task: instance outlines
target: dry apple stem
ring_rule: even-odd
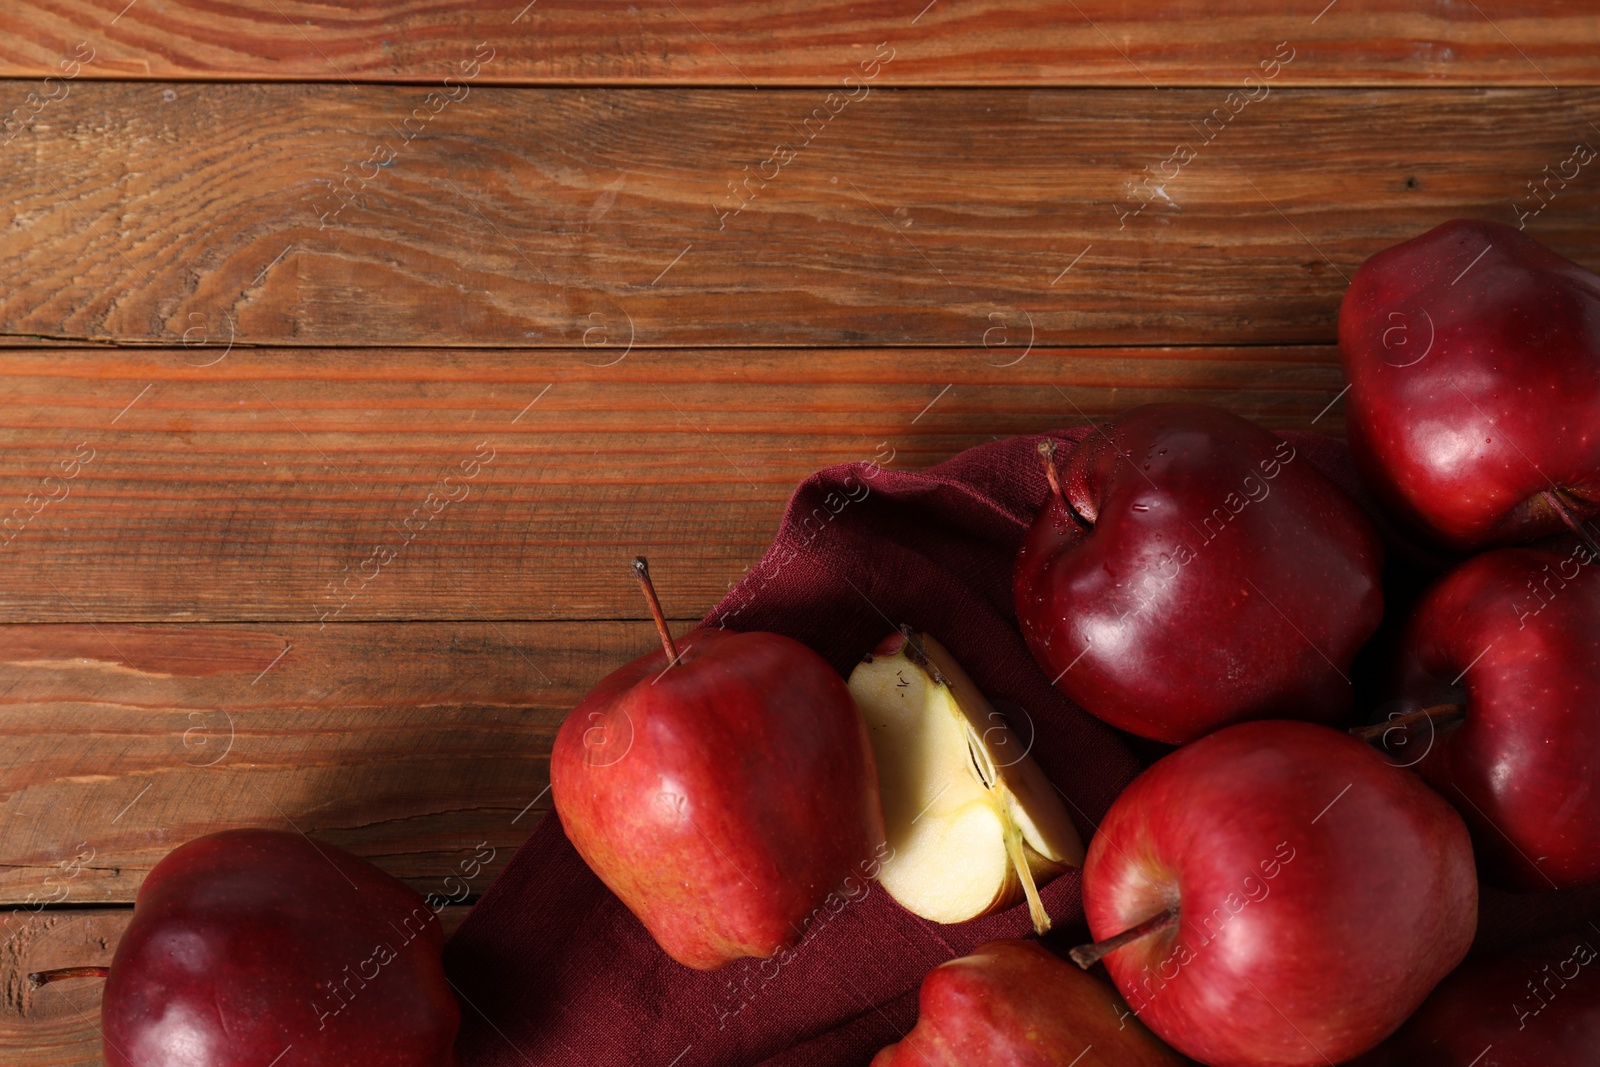
[[[1069,954],[1073,961],[1086,970],[1106,956],[1132,942],[1169,927],[1177,922],[1179,914],[1177,907],[1172,907],[1123,932],[1108,939],[1072,949]]]
[[[646,558],[642,556],[634,557],[631,565],[635,576],[646,598],[659,635],[669,660],[669,665],[677,662],[679,655],[667,625],[662,608],[650,577]]]
[[[1558,492],[1547,490],[1542,495],[1568,527],[1594,556],[1600,557],[1600,546],[1561,498]]]
[[[107,978],[110,972],[109,966],[81,966],[61,968],[30,973],[28,977],[30,988],[36,989],[56,981],[75,978]]]
[[[1054,496],[1064,504],[1066,503],[1064,494],[1055,460],[1057,445],[1053,440],[1046,438],[1038,442],[1037,449],[1042,458],[1048,483]]]
[[[1464,709],[1458,704],[1441,704],[1412,711],[1385,722],[1351,729],[1352,736],[1362,740],[1369,741],[1380,738],[1395,729],[1404,729],[1426,720],[1434,726],[1449,725],[1464,717]]]

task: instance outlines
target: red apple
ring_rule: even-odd
[[[1086,966],[1102,956],[1123,997],[1152,1032],[1182,1052],[1213,1067],[1307,1067],[1341,1062],[1372,1047],[1395,1030],[1466,953],[1475,932],[1477,893],[1469,835],[1458,814],[1411,773],[1392,767],[1376,750],[1342,732],[1302,722],[1268,721],[1231,726],[1165,757],[1136,779],[1114,803],[1090,845],[1084,872],[1084,902],[1092,934],[1111,940],[1073,953]]]
[[[435,913],[414,890],[355,856],[297,833],[236,829],[199,838],[175,849],[150,870],[137,895],[134,913],[108,968],[74,968],[32,976],[36,984],[93,974],[106,976],[102,1008],[103,1055],[107,1067],[267,1067],[346,1067],[354,1063],[417,1067],[453,1067],[459,1012],[441,964],[442,930]]]
[[[983,944],[967,955],[930,970],[921,986],[918,1024],[903,1040],[880,1051],[870,1067],[973,1067],[979,1065],[1030,1067],[1177,1067],[1185,1061],[1150,1035],[1107,984],[1058,958],[1036,942],[1005,940]]]
[[[1358,270],[1344,298],[1339,321],[1340,356],[1350,385],[1346,416],[1352,453],[1371,486],[1396,513],[1455,550],[1531,539],[1600,514],[1600,277],[1504,224],[1457,220],[1372,256]]]
[[[1450,572],[1423,596],[1403,638],[1399,712],[1431,708],[1433,723],[1411,728],[1405,748],[1425,780],[1459,808],[1471,828],[1485,878],[1521,889],[1566,888],[1600,880],[1600,694],[1600,578],[1593,554],[1581,545],[1562,550],[1506,548],[1473,557]]]
[[[1421,1064],[1460,1065],[1464,1067],[1564,1067],[1595,1063],[1600,1054],[1600,939],[1592,927],[1532,946],[1466,962],[1443,981],[1414,1016],[1396,1034],[1372,1052],[1353,1062],[1349,1067],[1414,1067]]]
[[[563,829],[581,856],[675,960],[698,969],[713,969],[744,956],[767,958],[798,942],[807,919],[846,878],[867,868],[885,837],[873,754],[863,721],[842,679],[821,657],[793,639],[770,633],[699,629],[674,646],[639,559],[637,563],[665,646],[610,673],[570,714],[558,733],[549,765],[553,800]]]
[[[1376,628],[1382,614],[1381,544],[1359,507],[1285,441],[1252,423],[1215,408],[1166,403],[1138,408],[1091,434],[1072,450],[1020,550],[1013,578],[1018,620],[1034,656],[1062,691],[1091,713],[1120,729],[1165,742],[1181,744],[1236,721],[1274,716],[1332,721],[1350,712],[1352,697],[1347,674],[1355,652]]]

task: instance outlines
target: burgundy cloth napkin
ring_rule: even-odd
[[[917,990],[927,970],[990,939],[1031,934],[1026,905],[964,924],[943,926],[917,918],[894,904],[879,887],[819,915],[788,965],[747,960],[713,972],[696,972],[671,961],[579,858],[549,812],[446,947],[446,968],[463,1002],[462,1060],[465,1067],[590,1064],[599,1067],[861,1067],[915,1024]],[[1161,748],[1132,740],[1086,714],[1051,686],[1017,631],[1010,589],[1012,562],[1027,526],[1048,492],[1034,436],[983,444],[924,472],[854,463],[822,470],[797,487],[771,549],[702,624],[783,633],[817,649],[843,676],[881,638],[902,622],[937,635],[1003,712],[1049,778],[1064,792],[1085,842],[1117,794]],[[1043,889],[1043,898],[1057,926],[1048,939],[1060,951],[1086,938],[1078,872],[1071,871]],[[1319,435],[1284,433],[1307,460],[1363,500],[1343,443]],[[1529,923],[1527,907],[1498,897],[1504,915]],[[1070,444],[1092,431],[1082,428],[1053,436]]]

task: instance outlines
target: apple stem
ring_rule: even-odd
[[[1036,446],[1041,456],[1051,492],[1072,519],[1085,529],[1092,528],[1092,525],[1067,498],[1055,459],[1058,448],[1054,439],[1042,438]]]
[[[644,556],[634,557],[631,565],[635,576],[646,598],[664,649],[669,659],[669,663],[676,663],[679,655],[665,619],[663,611],[649,574],[648,562]]]
[[[28,977],[31,989],[37,989],[56,981],[77,978],[107,978],[111,968],[103,966],[81,966],[61,968],[30,973]]]
[[[1051,920],[1041,898],[1030,867],[1020,830],[1013,826],[1007,830],[1005,844],[1011,860],[1022,886],[1036,933],[1041,937],[1051,929]]]
[[[1541,493],[1565,524],[1580,540],[1593,555],[1600,557],[1600,546],[1561,498],[1558,492],[1550,490]]]
[[[1179,917],[1178,907],[1171,907],[1130,929],[1108,939],[1072,949],[1069,954],[1073,961],[1086,970],[1106,956],[1132,942],[1159,931],[1166,929],[1176,923]]]
[[[1066,504],[1065,496],[1055,458],[1057,450],[1057,445],[1055,441],[1049,438],[1042,438],[1037,445],[1037,449],[1042,458],[1048,483],[1053,494],[1061,503]]]
[[[1415,710],[1395,717],[1385,722],[1351,729],[1350,733],[1356,738],[1366,741],[1383,738],[1390,730],[1404,729],[1425,721],[1434,726],[1447,725],[1459,720],[1465,715],[1461,705],[1448,703]]]

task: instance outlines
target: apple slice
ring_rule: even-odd
[[[891,897],[915,914],[944,924],[966,921],[1012,905],[1026,896],[1036,930],[1042,935],[1051,925],[1036,888],[1083,860],[1086,850],[1057,793],[995,709],[945,648],[931,637],[905,628],[882,641],[852,672],[848,685],[866,721],[877,762],[889,851],[878,878]]]

